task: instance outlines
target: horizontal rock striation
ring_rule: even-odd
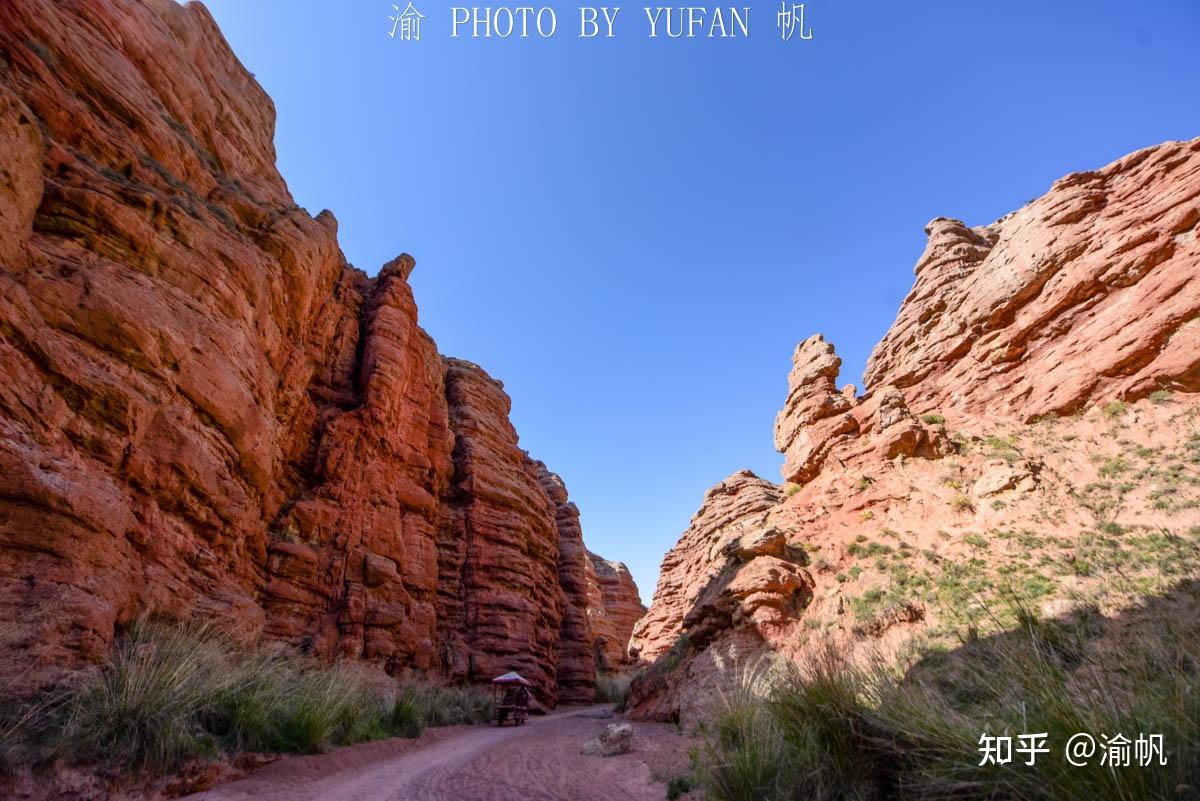
[[[442,357],[420,325],[408,280],[414,260],[401,255],[371,279],[345,262],[330,212],[313,217],[295,204],[275,167],[273,105],[231,52],[205,8],[162,0],[107,0],[78,4],[13,0],[0,5],[0,422],[0,603],[2,664],[35,685],[99,660],[120,628],[146,611],[216,621],[247,634],[285,641],[317,656],[367,659],[397,673],[415,669],[471,681],[516,668],[537,681],[544,700],[584,698],[595,667],[589,617],[611,612],[588,604],[588,555],[563,487],[520,449],[501,385],[472,364]]]
[[[805,583],[800,570],[782,558],[786,556],[785,545],[779,533],[766,527],[766,514],[783,500],[778,486],[743,470],[711,488],[680,540],[664,557],[658,583],[648,612],[635,626],[629,649],[641,659],[653,659],[667,651],[686,631],[701,644],[723,625],[732,625],[735,613],[739,621],[753,617],[759,606],[783,606]],[[762,568],[764,574],[775,570],[779,576],[779,586],[764,589],[764,595],[751,600],[745,591],[750,574]],[[766,558],[758,565],[757,556]]]
[[[646,613],[646,608],[641,602],[638,589],[626,565],[620,562],[612,561],[588,551],[588,561],[585,565],[588,610],[591,629],[594,638],[593,653],[596,669],[601,672],[614,671],[632,662],[628,649],[635,625]]]
[[[441,559],[442,588],[461,601],[461,609],[443,619],[462,641],[462,650],[449,656],[454,666],[466,664],[464,678],[480,681],[515,668],[541,688],[555,688],[565,592],[559,580],[560,551],[554,504],[541,486],[539,465],[517,446],[517,435],[508,418],[510,402],[501,384],[473,363],[446,358],[446,395],[449,403],[450,423],[455,435],[451,540],[458,546],[456,558]]]
[[[560,700],[572,703],[593,703],[595,696],[595,683],[598,665],[595,652],[604,645],[592,626],[588,607],[595,602],[599,611],[606,613],[603,598],[593,599],[589,597],[589,573],[590,561],[583,541],[578,508],[569,498],[565,485],[560,477],[548,470],[542,462],[536,462],[540,485],[554,506],[558,553],[558,579],[564,594],[561,622],[557,678]]]

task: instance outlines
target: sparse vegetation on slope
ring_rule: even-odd
[[[1190,582],[1166,597],[1108,622],[1089,609],[1063,620],[1047,620],[1015,601],[1007,613],[1019,622],[1011,632],[967,643],[953,653],[932,652],[902,672],[884,664],[849,664],[832,653],[755,687],[736,671],[729,676],[731,686],[705,728],[707,747],[701,778],[712,800],[835,799],[1094,799],[1196,798],[1200,782],[1200,753],[1193,747],[1200,733],[1200,631],[1194,622],[1200,591]],[[1098,750],[1083,767],[1067,763],[1064,746],[1078,732],[1099,736],[1162,734],[1164,765],[1113,767],[1102,764]],[[1006,765],[981,765],[980,736],[1046,732],[1049,752],[1038,754],[1033,767],[1020,754]]]

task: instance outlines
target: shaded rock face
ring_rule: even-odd
[[[16,624],[0,647],[32,683],[99,660],[119,628],[146,610],[211,620],[322,655],[370,659],[394,672],[415,669],[471,680],[516,668],[537,682],[545,700],[554,700],[558,680],[577,697],[588,680],[587,557],[561,487],[542,481],[544,469],[518,447],[503,388],[474,365],[442,357],[420,326],[408,279],[414,260],[402,255],[371,279],[345,262],[329,212],[313,217],[295,205],[275,167],[272,102],[233,56],[205,8],[162,0],[102,0],[82,5],[15,0],[0,5],[0,463],[0,616]]]
[[[558,541],[558,577],[563,593],[563,613],[561,619],[557,679],[560,700],[572,703],[590,703],[594,701],[597,666],[592,652],[601,642],[593,630],[589,608],[594,601],[589,598],[589,554],[583,541],[578,508],[569,499],[565,485],[559,476],[549,471],[543,463],[538,462],[539,483],[554,506],[554,517]],[[598,609],[603,610],[604,599],[598,599]]]
[[[654,659],[668,650],[686,633],[691,644],[702,647],[723,630],[744,624],[759,627],[770,626],[795,605],[803,606],[811,581],[803,567],[803,553],[791,553],[783,536],[769,526],[766,514],[783,500],[779,487],[744,470],[711,488],[681,539],[664,557],[658,584],[648,612],[635,626],[629,649],[641,659]]]
[[[1182,484],[1200,485],[1198,416],[1200,381],[1200,139],[1141,150],[1102,169],[1061,179],[1046,195],[988,227],[970,228],[947,218],[930,223],[928,245],[916,268],[916,284],[868,364],[865,394],[836,384],[841,363],[832,344],[818,334],[797,345],[775,433],[785,487],[740,472],[711,488],[687,530],[664,559],[651,607],[635,630],[630,651],[661,664],[632,683],[629,706],[635,717],[666,719],[697,716],[706,683],[766,652],[803,662],[831,646],[851,657],[895,653],[916,634],[960,624],[964,609],[933,605],[965,570],[973,588],[1011,586],[1016,575],[1029,603],[1044,606],[1091,591],[1102,604],[1116,597],[1116,577],[1080,564],[1098,531],[1200,532],[1200,493],[1180,495]],[[1130,477],[1109,499],[1114,474],[1157,480],[1157,484]],[[1064,565],[1047,579],[1029,564]],[[1081,412],[1071,418],[1034,420],[1053,412]],[[1135,406],[1105,405],[1118,397]],[[1161,471],[1172,462],[1174,479]]]
[[[1048,413],[1071,413],[1089,404],[1119,398],[1132,401],[1159,389],[1194,392],[1200,388],[1200,275],[1194,267],[1200,258],[1200,140],[1169,143],[1135,152],[1101,169],[1062,177],[1044,196],[991,225],[971,229],[958,221],[939,217],[927,226],[928,244],[916,267],[916,282],[890,331],[873,351],[865,375],[868,387],[892,384],[902,389],[910,405],[922,411],[947,408],[1030,420]]]
[[[593,660],[597,671],[610,673],[632,662],[628,649],[635,625],[646,614],[646,608],[641,602],[638,589],[627,567],[624,563],[608,560],[588,550],[585,568],[589,621],[593,636]]]
[[[445,602],[442,619],[455,635],[446,648],[449,673],[470,680],[488,679],[514,668],[535,684],[540,692],[555,687],[564,596],[558,579],[559,545],[553,505],[540,484],[538,464],[517,446],[517,435],[508,418],[510,402],[500,383],[472,363],[446,358],[446,388],[451,426],[455,432],[453,489],[450,499],[452,523],[442,541],[442,591],[460,603]]]

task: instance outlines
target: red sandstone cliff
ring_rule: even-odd
[[[626,565],[620,562],[610,561],[588,551],[585,569],[588,613],[593,637],[593,655],[597,670],[614,671],[631,662],[628,647],[635,625],[647,611],[640,599],[638,590]]]
[[[417,668],[469,680],[516,668],[538,681],[546,698],[587,700],[594,669],[589,615],[610,611],[588,608],[586,551],[564,490],[519,448],[502,387],[472,364],[443,358],[420,326],[408,279],[414,260],[402,255],[371,279],[345,262],[330,212],[312,217],[294,203],[275,167],[272,102],[236,60],[203,6],[160,0],[99,0],[85,4],[11,0],[0,5],[0,481],[0,616],[21,624],[0,648],[19,657],[3,661],[38,682],[100,658],[119,627],[146,610],[206,616],[322,654],[368,659],[395,671]]]
[[[662,718],[699,714],[697,686],[756,654],[768,653],[802,660],[832,643],[846,653],[896,652],[908,642],[992,624],[988,617],[1013,595],[1050,613],[1084,601],[1105,608],[1200,571],[1196,547],[1183,540],[1200,532],[1200,268],[1200,139],[1147,148],[1096,171],[1058,180],[1046,195],[989,226],[974,228],[943,218],[928,225],[929,243],[917,265],[915,285],[867,366],[865,395],[836,387],[841,361],[821,335],[796,347],[785,404],[775,423],[775,445],[784,455],[784,488],[743,471],[715,486],[664,563],[650,610],[634,631],[630,649],[652,659],[674,647],[670,670],[650,671],[631,688],[634,714]],[[1164,535],[1179,544],[1165,563],[1158,561]]]
[[[1200,140],[1170,143],[1137,151],[1099,170],[1069,175],[1057,181],[1045,195],[991,225],[970,229],[959,221],[939,218],[925,227],[930,240],[916,267],[916,282],[891,329],[873,351],[865,376],[868,387],[897,386],[917,410],[944,407],[1029,420],[1046,413],[1066,414],[1107,398],[1140,398],[1157,389],[1195,391],[1200,384],[1200,278],[1197,274],[1200,176]]]

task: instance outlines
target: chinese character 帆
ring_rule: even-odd
[[[1155,757],[1159,766],[1167,766],[1167,760],[1163,748],[1163,734],[1157,734],[1147,735],[1139,734],[1134,743],[1134,750],[1136,759],[1139,766],[1144,767],[1155,765]]]
[[[406,8],[401,12],[399,5],[393,4],[392,8],[397,13],[387,18],[393,23],[388,37],[395,38],[399,32],[400,39],[404,41],[420,41],[420,24],[424,16],[417,11],[412,2],[409,2]]]
[[[777,22],[783,41],[789,41],[798,29],[801,40],[810,40],[814,37],[811,28],[806,29],[805,14],[805,3],[791,4],[790,9],[788,3],[781,1],[781,9],[777,16]]]

